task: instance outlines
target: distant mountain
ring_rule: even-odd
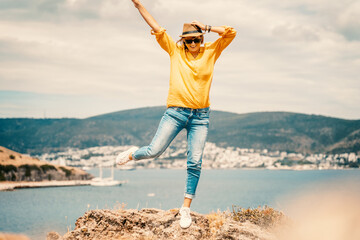
[[[315,115],[310,115],[286,112],[261,112],[241,114],[219,111],[212,111],[208,141],[223,147],[230,146],[244,148],[264,149],[306,153],[324,153],[356,152],[360,151],[360,120],[348,120]],[[24,118],[18,119],[12,118],[0,119],[0,145],[7,147],[19,152],[34,154],[62,150],[69,147],[78,148],[86,148],[95,146],[116,145],[145,145],[149,144],[156,131],[159,122],[165,110],[164,106],[159,107],[151,107],[127,110],[96,116],[84,119],[38,119]],[[181,133],[175,141],[185,140],[185,133]]]

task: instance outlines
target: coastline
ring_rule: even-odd
[[[11,191],[16,189],[27,188],[33,188],[54,187],[58,187],[79,186],[91,185],[91,180],[67,180],[65,181],[51,181],[31,182],[24,181],[20,182],[9,182],[11,181],[4,182],[0,182],[0,191]]]

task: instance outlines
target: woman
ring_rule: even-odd
[[[179,212],[181,216],[180,225],[183,228],[187,228],[191,225],[190,206],[195,194],[201,171],[202,157],[208,131],[209,123],[209,114],[210,110],[209,93],[213,75],[214,64],[222,52],[231,42],[236,37],[236,32],[233,28],[225,26],[215,27],[203,24],[197,21],[184,24],[181,38],[176,44],[167,33],[165,29],[161,27],[138,0],[131,0],[144,19],[152,29],[151,34],[156,36],[156,39],[162,48],[169,54],[171,62],[170,79],[170,86],[167,101],[167,109],[162,118],[156,133],[150,145],[141,148],[133,147],[117,156],[116,162],[121,165],[133,160],[138,160],[158,157],[164,152],[171,142],[184,127],[187,131],[187,173],[186,186],[183,204]],[[201,44],[205,41],[203,36],[205,32],[213,32],[217,33],[221,36],[217,41],[206,43],[202,47]]]

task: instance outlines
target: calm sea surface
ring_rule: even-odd
[[[47,231],[55,231],[65,235],[68,229],[73,230],[76,219],[84,214],[89,209],[113,209],[119,207],[121,203],[127,203],[126,208],[135,208],[139,209],[149,207],[153,208],[168,209],[180,207],[182,203],[186,171],[181,170],[149,169],[145,170],[125,171],[115,170],[115,180],[129,180],[127,184],[115,187],[95,187],[91,186],[69,187],[26,189],[22,189],[10,192],[0,192],[0,232],[8,232],[23,233],[34,239],[45,239]],[[298,171],[274,170],[262,170],[203,170],[196,197],[192,205],[192,210],[201,213],[208,213],[214,210],[228,210],[233,204],[247,208],[267,205],[282,210],[287,197],[305,190],[317,190],[323,188],[335,181],[340,183],[344,180],[352,185],[357,185],[360,192],[360,170],[330,170]],[[98,176],[98,168],[88,171],[95,176]],[[110,169],[104,169],[104,176],[110,175]]]

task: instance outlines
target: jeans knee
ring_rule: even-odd
[[[146,151],[147,154],[149,158],[156,158],[160,156],[162,152],[161,151],[161,150],[156,149],[150,146],[149,145]]]

